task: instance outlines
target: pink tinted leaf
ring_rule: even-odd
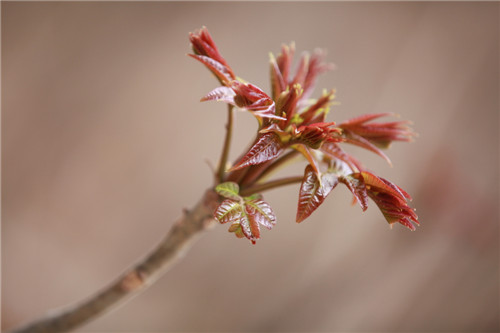
[[[274,133],[266,133],[261,136],[258,141],[254,144],[246,155],[234,166],[229,170],[232,171],[237,170],[246,167],[246,166],[259,164],[273,159],[279,156],[285,149],[285,145],[281,141],[278,135]]]
[[[268,109],[260,111],[256,111],[252,112],[254,116],[255,116],[268,119],[285,120],[286,118],[275,115],[273,111],[273,108],[268,108]]]
[[[234,98],[235,94],[233,90],[228,87],[222,86],[214,89],[201,99],[201,101],[222,101],[230,104],[235,105]]]
[[[251,200],[245,201],[246,207],[246,211],[248,215],[250,220],[252,220],[261,225],[262,225],[268,229],[272,229],[272,228],[276,223],[276,218],[274,213],[269,204],[261,199],[257,199],[255,200]]]
[[[300,223],[314,212],[324,201],[327,196],[338,183],[338,179],[336,175],[332,173],[326,173],[321,175],[321,181],[312,166],[308,165],[305,170],[304,177],[300,188],[296,221]]]
[[[240,223],[241,230],[245,237],[251,241],[254,245],[257,238],[254,236],[253,231],[255,231],[255,225],[251,225],[251,222],[248,217],[245,210],[240,217],[239,223]],[[260,235],[260,231],[258,231],[259,237]],[[258,225],[257,228],[258,230]]]
[[[230,222],[233,223],[238,223],[243,213],[242,205],[237,201],[232,200],[230,199],[226,199],[217,207],[214,213],[214,217],[222,224]]]

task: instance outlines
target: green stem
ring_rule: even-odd
[[[228,116],[226,128],[226,134],[224,144],[219,163],[217,174],[219,182],[223,182],[227,162],[229,153],[231,140],[232,136],[233,122],[233,106],[228,104]]]
[[[259,193],[268,190],[282,186],[298,183],[302,182],[304,176],[297,176],[293,177],[287,177],[275,180],[260,184],[257,184],[243,189],[240,193],[241,196],[248,196],[255,193]]]

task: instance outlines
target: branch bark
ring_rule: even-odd
[[[179,259],[192,243],[202,232],[216,223],[212,215],[219,201],[219,196],[211,190],[207,190],[201,200],[190,210],[186,210],[183,215],[173,226],[157,247],[140,262],[123,274],[103,290],[78,304],[69,306],[56,311],[52,311],[46,316],[10,331],[14,333],[67,332],[122,304],[145,289],[154,282]]]

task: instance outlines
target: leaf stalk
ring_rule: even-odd
[[[263,183],[254,185],[243,189],[239,192],[241,196],[248,196],[253,194],[258,193],[275,188],[283,186],[297,183],[301,183],[303,179],[303,176],[294,176],[290,177],[286,177]]]
[[[233,112],[233,106],[228,104],[228,115],[226,127],[226,136],[225,136],[223,148],[220,159],[217,174],[218,182],[221,183],[224,181],[224,175],[226,170],[226,166],[228,158],[231,143],[233,128],[234,117]]]

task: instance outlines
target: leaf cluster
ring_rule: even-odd
[[[368,197],[376,204],[389,224],[399,223],[413,230],[418,222],[417,214],[407,205],[411,197],[395,184],[372,173],[342,148],[343,144],[356,145],[377,154],[391,164],[390,160],[382,150],[388,148],[393,141],[411,141],[415,135],[406,121],[374,122],[384,116],[396,116],[390,113],[362,115],[340,123],[325,121],[335,100],[335,90],[324,91],[318,99],[310,99],[318,75],[332,69],[333,65],[324,62],[325,53],[320,50],[302,55],[293,76],[291,68],[296,45],[283,45],[278,56],[270,55],[271,95],[267,94],[260,88],[239,78],[221,55],[207,29],[203,28],[189,35],[194,54],[190,55],[208,68],[221,84],[203,97],[200,101],[219,101],[229,104],[231,116],[233,107],[251,113],[257,119],[258,127],[255,139],[248,149],[224,172],[228,149],[224,149],[219,166],[221,171],[215,191],[224,199],[213,214],[220,223],[231,223],[229,230],[239,237],[246,237],[253,243],[260,238],[260,225],[270,229],[276,222],[276,218],[269,204],[264,201],[260,192],[272,188],[296,182],[300,184],[296,221],[301,222],[311,215],[324,201],[330,192],[340,183],[346,186],[364,211],[368,206]],[[266,181],[270,175],[296,157],[301,156],[307,162],[303,176]],[[230,140],[229,134],[226,138],[225,148]],[[228,134],[232,127],[229,121]]]

